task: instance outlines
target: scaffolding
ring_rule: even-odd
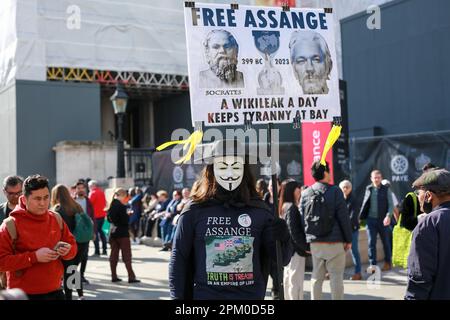
[[[125,86],[134,93],[139,93],[143,94],[151,92],[158,92],[167,94],[184,92],[189,90],[188,76],[182,75],[161,74],[148,72],[132,72],[124,71],[98,70],[82,68],[47,67],[47,81],[75,82],[86,83],[97,83],[106,89],[112,89],[119,83]]]

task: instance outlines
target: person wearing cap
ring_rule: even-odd
[[[408,260],[408,279],[405,299],[410,300],[445,300],[450,299],[450,272],[449,274],[450,263],[450,172],[444,169],[436,169],[425,172],[412,184],[417,193],[420,206],[423,212],[427,213],[426,217],[420,220],[413,232],[410,253]]]
[[[412,192],[408,192],[405,196],[402,202],[399,206],[400,207],[401,223],[400,221],[401,226],[411,231],[417,226],[418,220],[426,215],[426,213],[421,213],[420,206],[416,193]],[[438,168],[434,164],[430,163],[426,163],[422,169],[422,173],[429,171],[427,170],[432,170]]]
[[[192,201],[187,204],[180,215],[173,245],[169,271],[170,295],[172,299],[195,300],[236,299],[263,300],[265,296],[270,265],[270,259],[276,259],[276,240],[281,241],[283,266],[287,265],[292,255],[289,232],[285,221],[274,216],[256,192],[255,180],[248,164],[257,162],[251,155],[246,156],[243,145],[235,140],[220,140],[211,145],[204,145],[204,153],[203,160],[208,163],[203,170],[195,188],[191,195]]]

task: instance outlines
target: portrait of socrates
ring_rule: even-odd
[[[204,53],[209,69],[200,72],[199,77],[199,88],[240,88],[244,87],[244,78],[242,72],[237,71],[239,46],[236,40],[232,34],[225,30],[213,30],[208,33],[203,42]]]

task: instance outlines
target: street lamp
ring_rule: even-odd
[[[123,129],[124,118],[126,110],[128,100],[128,96],[121,85],[118,84],[114,93],[110,98],[114,109],[114,112],[117,116],[117,127],[118,131],[117,138],[117,171],[116,178],[125,178],[124,148]]]

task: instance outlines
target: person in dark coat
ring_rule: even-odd
[[[268,191],[264,194],[263,199],[263,200],[269,208],[273,211],[273,192],[272,179],[270,179],[268,185]],[[277,178],[277,183],[278,188],[277,190],[279,194],[281,187],[281,181]]]
[[[278,278],[278,274],[277,265],[275,261],[271,260],[270,264],[270,276],[272,279],[272,288],[271,292],[273,300],[279,300],[280,280],[282,280]],[[264,194],[263,199],[263,200],[270,209],[271,212],[275,211],[274,210],[273,198],[273,194],[272,179],[270,179],[268,185],[268,191]],[[281,186],[281,182],[277,177],[277,184],[278,188],[277,190],[279,193]]]
[[[422,213],[420,209],[420,205],[417,196],[414,192],[408,192],[405,197],[400,206],[401,221],[400,225],[405,228],[411,231],[416,227],[418,223],[418,219],[420,218]],[[424,173],[428,171],[428,170],[432,170],[437,168],[433,163],[428,163],[422,167],[422,172]]]
[[[375,273],[377,264],[377,235],[379,235],[383,246],[384,256],[384,264],[381,270],[388,271],[392,269],[392,248],[390,238],[390,227],[394,212],[393,198],[388,186],[382,184],[383,177],[380,170],[372,170],[370,177],[372,184],[366,187],[364,198],[362,202],[360,213],[360,220],[367,226],[368,244],[368,253],[370,265],[367,272],[370,273]]]
[[[408,192],[405,197],[400,206],[400,214],[401,216],[400,225],[408,230],[413,231],[417,225],[418,221],[418,217],[420,213],[420,205],[417,196],[414,192]]]
[[[22,195],[22,190],[23,178],[19,176],[7,176],[3,181],[3,192],[7,200],[5,203],[0,204],[0,225],[3,221],[3,220],[9,217],[9,213],[13,211],[18,204],[19,197]]]
[[[172,199],[167,206],[166,210],[164,214],[161,218],[160,224],[163,246],[159,251],[170,251],[172,246],[172,238],[171,240],[173,226],[172,222],[176,214],[176,206],[180,203],[182,195],[180,190],[174,190]]]
[[[331,296],[333,300],[343,300],[344,296],[344,283],[345,259],[346,251],[350,250],[352,245],[352,229],[347,207],[341,190],[336,186],[330,184],[331,180],[329,164],[324,165],[317,161],[312,164],[311,173],[316,182],[301,193],[300,212],[304,219],[305,223],[305,230],[307,242],[310,243],[313,266],[313,271],[311,279],[311,300],[322,300],[322,288],[327,272],[330,278]],[[332,213],[333,221],[328,232],[324,234],[314,234],[313,221],[308,219],[306,209],[311,204],[313,199],[318,193],[322,194],[323,200],[329,213]],[[318,219],[318,225],[327,226],[327,220]],[[312,218],[319,218],[315,216]]]
[[[230,149],[222,147],[232,147],[235,143],[219,140],[212,145],[213,155],[204,157],[204,161],[213,160],[214,164],[208,164],[203,170],[197,186],[191,195],[192,201],[185,207],[178,221],[169,268],[170,295],[172,299],[194,299],[199,300],[232,299],[263,300],[265,296],[270,264],[270,259],[276,259],[275,241],[280,240],[284,265],[288,264],[291,255],[290,239],[285,221],[274,216],[256,193],[255,181],[244,155],[238,152],[244,148]]]
[[[125,189],[120,188],[115,191],[111,202],[107,211],[107,218],[111,225],[110,234],[110,243],[111,247],[110,262],[111,274],[112,282],[118,282],[122,281],[117,275],[117,267],[120,250],[122,253],[122,259],[126,267],[128,275],[128,283],[139,283],[140,281],[136,277],[132,268],[132,259],[131,244],[129,234],[129,216],[127,212],[127,206],[122,202],[126,201],[127,193]]]
[[[256,185],[256,190],[261,199],[263,199],[265,194],[268,192],[268,186],[265,180],[266,179],[261,178],[257,180]]]
[[[283,282],[284,280],[284,292],[285,300],[304,300],[304,295],[303,285],[304,279],[306,258],[309,254],[310,250],[310,246],[306,241],[303,219],[299,211],[298,206],[301,195],[301,185],[293,179],[288,179],[282,182],[279,203],[279,213],[280,217],[286,220],[293,248],[293,254],[289,263],[284,269]]]
[[[143,191],[138,187],[134,187],[136,188],[132,188],[133,192],[131,196],[131,198],[128,202],[128,208],[132,211],[131,215],[129,219],[129,229],[132,239],[133,243],[140,243],[138,236],[139,228],[139,224],[142,212],[142,207]]]
[[[351,250],[353,262],[355,266],[355,270],[353,275],[351,276],[350,280],[362,280],[361,269],[361,261],[359,251],[359,230],[360,226],[359,215],[359,208],[354,197],[352,193],[352,183],[348,180],[343,180],[339,185],[339,186],[343,193],[348,210],[352,227],[352,246]]]
[[[412,184],[416,190],[422,211],[428,214],[424,218],[420,220],[413,232],[407,271],[408,276],[408,280],[405,299],[410,300],[450,300],[450,209],[450,172],[444,169],[427,171]]]
[[[94,226],[94,234],[97,229],[97,224],[96,226],[97,221],[94,215],[94,209],[87,195],[88,194],[86,184],[84,180],[81,179],[76,182],[76,194],[75,201],[80,205],[84,212],[90,217],[93,222]],[[89,255],[88,256],[89,250],[89,245],[83,245],[81,249],[85,250],[81,252],[80,261],[80,267],[81,281],[85,284],[89,284],[89,281],[85,277],[85,272]]]

